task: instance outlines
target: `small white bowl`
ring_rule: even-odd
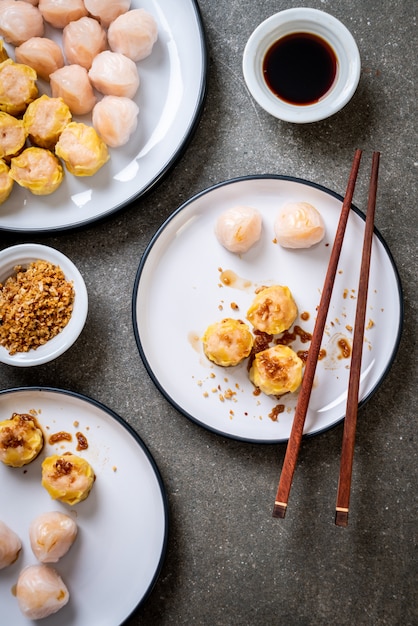
[[[65,352],[76,340],[84,327],[88,310],[88,296],[85,283],[79,271],[69,258],[53,248],[44,245],[34,244],[20,244],[0,251],[0,283],[4,283],[6,279],[14,273],[14,268],[19,265],[26,266],[37,260],[44,260],[59,266],[62,270],[67,280],[73,283],[75,295],[71,317],[69,321],[59,334],[51,339],[45,344],[27,352],[21,352],[11,355],[5,347],[0,346],[0,362],[19,367],[28,367],[43,364],[56,358]]]
[[[245,81],[250,92],[259,105],[269,113],[280,120],[296,123],[309,123],[324,119],[336,113],[346,105],[354,94],[359,82],[361,65],[358,47],[350,31],[336,18],[322,11],[309,8],[292,8],[273,15],[258,26],[249,38],[243,54],[243,72]],[[323,97],[313,104],[299,105],[286,102],[273,93],[268,86],[263,75],[263,62],[266,54],[273,44],[281,38],[292,33],[311,33],[325,40],[334,51],[337,61],[337,71],[333,85]]]

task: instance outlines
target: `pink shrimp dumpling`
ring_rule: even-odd
[[[69,592],[61,577],[52,567],[42,564],[26,566],[20,574],[16,586],[16,596],[20,610],[26,618],[34,620],[42,619],[57,612],[69,602]]]
[[[76,539],[78,529],[75,520],[70,516],[58,511],[50,511],[42,514],[33,519],[29,528],[29,534],[31,547],[34,554],[39,561],[43,563],[55,563],[66,554]]]
[[[62,43],[64,51],[68,64],[77,64],[89,70],[95,56],[106,49],[107,45],[106,33],[97,20],[89,17],[83,17],[70,23],[63,29]]]
[[[220,243],[228,250],[238,254],[247,252],[260,238],[262,230],[262,220],[260,212],[256,208],[245,206],[235,206],[226,211],[218,217],[215,227],[215,233]]]
[[[15,48],[15,58],[18,63],[25,64],[33,68],[36,72],[39,78],[49,81],[50,74],[64,66],[64,59],[62,51],[59,45],[54,41],[45,37],[32,37],[19,46]]]
[[[128,11],[131,4],[131,0],[84,0],[84,4],[88,12],[94,17],[99,20],[104,27],[108,27],[118,16]]]
[[[106,50],[96,56],[88,73],[88,75],[94,87],[100,92],[105,95],[112,95],[133,98],[137,91],[140,81],[136,64],[130,59],[122,54]]]
[[[92,114],[92,120],[93,126],[104,142],[109,146],[114,148],[119,147],[127,143],[132,133],[136,130],[139,108],[135,102],[128,98],[116,96],[104,96],[102,100],[97,103],[93,109]]]
[[[44,24],[42,16],[38,8],[22,0],[16,0],[12,2],[6,2],[3,0],[0,4],[0,35],[4,37],[5,41],[14,45],[18,46],[31,37],[42,37],[44,33]]]
[[[96,102],[96,98],[86,68],[76,64],[67,65],[57,70],[50,75],[50,81],[52,96],[55,98],[61,97],[70,109],[73,115],[83,115],[91,112]]]
[[[62,29],[71,22],[79,19],[84,16],[88,16],[88,11],[85,6],[83,0],[39,0],[39,4],[38,7],[45,21],[55,28]]]
[[[2,521],[0,519],[0,570],[10,565],[16,561],[20,553],[22,545],[20,539],[17,534]]]
[[[154,45],[158,37],[158,29],[157,24],[154,18],[150,13],[143,9],[134,9],[116,18],[110,25],[108,31],[108,39],[109,45],[112,51],[121,53],[136,62],[145,58],[151,54]]]
[[[277,216],[274,225],[274,229],[277,242],[282,246],[286,248],[308,248],[320,242],[323,238],[325,234],[325,227],[323,219],[318,210],[312,205],[306,202],[298,202],[294,203],[288,203],[282,207]]]

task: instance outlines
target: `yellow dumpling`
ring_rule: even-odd
[[[50,151],[46,149],[37,147],[31,147],[26,149],[19,155],[11,160],[10,175],[19,185],[28,189],[35,195],[48,195],[54,192],[62,183],[64,174],[63,168],[58,158]]]
[[[250,355],[253,345],[254,339],[248,327],[243,321],[230,318],[226,318],[221,321],[214,323],[207,328],[202,338],[204,352],[208,359],[220,366],[234,366]]]
[[[26,109],[28,104],[34,100],[38,95],[38,89],[36,83],[37,75],[35,70],[24,64],[15,63],[12,59],[7,59],[0,63],[0,111],[4,111],[12,115],[21,115]]]
[[[53,150],[63,130],[72,119],[72,115],[68,106],[61,97],[52,98],[47,95],[44,95],[29,104],[23,117],[23,124],[30,141],[37,146]]]
[[[10,169],[8,165],[0,158],[0,204],[6,201],[10,194],[12,190],[14,182],[10,175]]]
[[[65,453],[62,455],[55,455],[45,458],[42,464],[42,485],[48,492],[52,499],[61,501],[70,505],[74,505],[86,499],[90,492],[95,480],[95,474],[93,469],[89,463],[84,459],[72,453]]]
[[[257,353],[252,363],[249,373],[250,381],[264,393],[268,395],[282,395],[286,393],[296,391],[300,386],[302,379],[302,361],[294,351],[287,346],[277,345]]]
[[[290,328],[297,316],[297,307],[289,288],[285,286],[276,285],[274,286],[266,287],[257,293],[250,307],[247,312],[247,318],[251,323],[255,329],[272,335],[280,333]]]
[[[55,148],[56,153],[64,162],[69,172],[76,176],[90,176],[95,174],[110,158],[107,146],[99,136],[94,128],[85,124],[77,122],[70,122],[62,132]]]
[[[14,413],[11,418],[0,422],[0,461],[9,466],[14,467],[21,467],[29,463],[34,460],[42,449],[44,444],[44,439],[42,431],[35,418],[28,414],[20,414]]]
[[[17,154],[23,147],[26,140],[27,134],[22,120],[14,117],[6,112],[0,111],[0,159],[11,157]]]

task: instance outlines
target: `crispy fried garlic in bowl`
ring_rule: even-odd
[[[44,245],[28,243],[10,247],[0,251],[0,362],[20,367],[36,366],[53,360],[70,348],[79,336],[85,324],[88,308],[88,295],[84,280],[79,271],[70,259],[56,249]]]

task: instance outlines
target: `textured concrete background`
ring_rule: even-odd
[[[271,0],[199,0],[206,32],[209,56],[208,94],[200,123],[184,157],[153,192],[107,222],[91,226],[84,231],[29,239],[59,248],[75,262],[86,279],[91,308],[82,337],[69,352],[50,364],[30,370],[0,366],[0,388],[40,384],[69,389],[94,397],[121,415],[138,431],[158,464],[167,490],[171,520],[167,555],[160,577],[147,601],[127,622],[128,626],[182,624],[233,626],[286,624],[292,626],[339,624],[417,625],[416,496],[416,455],[417,375],[415,341],[417,332],[416,207],[416,2],[409,0],[313,0],[307,5],[327,11],[342,21],[356,37],[362,59],[361,81],[353,100],[330,120],[305,126],[279,122],[260,109],[247,92],[241,72],[242,53],[249,34],[263,20],[278,10],[306,4]],[[383,385],[359,413],[349,528],[336,528],[333,523],[342,426],[303,442],[286,520],[272,520],[271,512],[285,445],[250,445],[218,437],[188,421],[167,403],[148,377],[135,345],[131,317],[132,289],[140,258],[154,232],[174,209],[193,194],[224,179],[249,174],[279,173],[309,179],[343,194],[355,147],[364,149],[364,163],[354,197],[355,205],[365,208],[371,151],[382,151],[376,224],[391,249],[401,276],[405,299],[405,326],[399,353]],[[0,248],[27,240],[23,236],[1,235]]]

